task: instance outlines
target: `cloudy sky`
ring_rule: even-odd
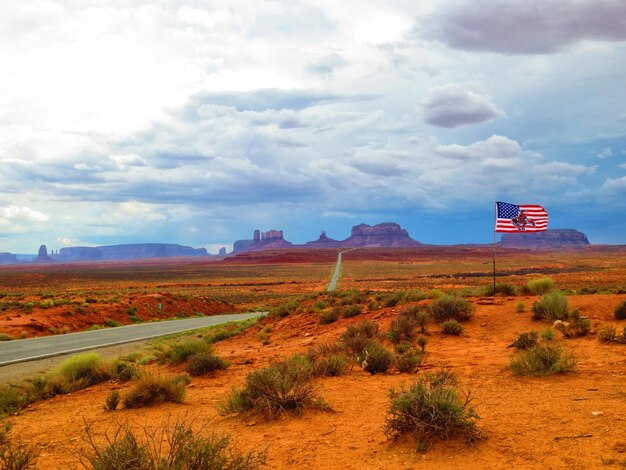
[[[21,0],[0,5],[0,252],[34,253],[42,242],[55,249],[66,246],[145,242],[166,242],[208,247],[210,252],[241,238],[250,238],[253,229],[284,229],[287,240],[299,243],[317,238],[323,228],[332,238],[345,239],[353,224],[397,221],[417,240],[427,243],[489,243],[493,237],[493,201],[542,204],[550,211],[550,228],[575,228],[586,232],[593,243],[626,243],[626,2],[622,0],[341,0],[150,0]]]

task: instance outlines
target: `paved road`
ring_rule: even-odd
[[[338,280],[341,268],[342,256],[342,254],[351,251],[355,250],[355,248],[352,249],[343,251],[338,253],[338,257],[334,273],[329,284],[327,288],[327,292],[331,292],[335,290]]]
[[[132,342],[229,322],[243,320],[261,315],[265,312],[234,314],[145,323],[105,329],[60,335],[0,342],[0,366],[21,362],[30,361],[65,354]]]

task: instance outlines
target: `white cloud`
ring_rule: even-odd
[[[0,207],[0,217],[9,221],[20,221],[33,222],[35,223],[48,221],[50,218],[47,214],[34,210],[28,207],[20,207],[12,205],[7,207]]]
[[[505,115],[502,111],[495,106],[490,97],[476,90],[453,83],[431,88],[421,102],[425,122],[434,126],[452,128],[485,122]]]
[[[479,141],[465,146],[457,144],[445,145],[437,145],[434,149],[437,154],[444,157],[460,160],[485,159],[485,158],[498,159],[508,159],[521,156],[522,148],[516,141],[506,137],[497,135],[493,135],[484,141]]]
[[[605,147],[602,151],[598,152],[596,156],[601,159],[602,159],[613,156],[613,152],[611,148],[612,147]]]

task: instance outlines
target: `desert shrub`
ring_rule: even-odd
[[[69,358],[65,360],[53,371],[53,375],[56,375],[68,382],[70,390],[75,390],[84,386],[95,384],[111,378],[110,373],[99,355],[95,353],[84,353]]]
[[[271,326],[267,325],[259,331],[256,335],[256,337],[260,340],[263,345],[266,345],[270,343],[270,338],[269,336],[272,330]]]
[[[228,363],[218,356],[216,354],[212,348],[207,350],[190,356],[186,369],[187,372],[193,376],[203,375],[213,371],[226,369],[229,365]]]
[[[12,413],[20,409],[22,405],[23,401],[22,395],[19,390],[13,387],[2,385],[4,386],[0,386],[0,417],[4,415]]]
[[[322,300],[317,300],[314,305],[317,310],[322,310],[326,308],[326,302],[325,302]]]
[[[9,341],[14,339],[13,337],[8,334],[4,333],[0,333],[0,341]]]
[[[349,305],[349,306],[345,308],[342,314],[343,318],[349,318],[360,315],[362,313],[363,309],[361,305]]]
[[[373,300],[368,303],[368,310],[370,311],[374,311],[379,309],[380,308],[380,304],[377,301]]]
[[[521,333],[518,337],[512,344],[513,347],[518,350],[527,350],[533,347],[537,344],[538,335],[536,331],[527,332]]]
[[[426,325],[430,320],[430,316],[429,312],[424,310],[419,310],[415,315],[415,317],[416,325],[420,327],[420,331],[418,331],[422,334],[427,334]]]
[[[416,350],[409,345],[409,347],[401,351],[396,350],[397,354],[395,358],[395,365],[398,371],[402,373],[412,373],[417,371],[423,362],[423,358],[424,354],[420,350]]]
[[[123,324],[115,320],[111,319],[106,319],[104,323],[105,323],[106,326],[111,327],[118,327],[123,325]]]
[[[391,294],[385,298],[383,303],[384,307],[393,307],[399,304],[402,300],[402,295],[401,295],[397,293],[392,293],[394,294]]]
[[[428,342],[427,338],[423,336],[419,336],[416,341],[417,347],[418,345],[423,353],[425,351],[425,347]]]
[[[127,393],[123,399],[123,405],[127,408],[139,408],[165,402],[172,402],[181,403],[184,399],[186,383],[181,378],[158,374],[152,374],[144,371],[135,381],[134,388]]]
[[[566,320],[568,317],[568,310],[569,306],[567,298],[562,292],[554,290],[544,294],[539,301],[534,302],[531,309],[533,313],[533,319],[538,320],[554,321],[557,320]]]
[[[99,470],[189,470],[195,469],[220,470],[255,470],[264,465],[266,460],[266,451],[243,454],[231,445],[229,436],[215,433],[206,434],[206,424],[197,429],[193,429],[192,422],[178,421],[173,424],[168,422],[159,429],[146,427],[137,432],[126,424],[117,424],[112,431],[107,430],[103,439],[99,439],[91,424],[85,425],[86,439],[89,447],[81,453],[81,461],[84,467]]]
[[[602,343],[608,343],[617,340],[617,331],[615,327],[611,325],[605,326],[598,329],[597,334],[598,341]]]
[[[545,294],[554,288],[554,281],[550,278],[538,278],[540,279],[535,279],[528,281],[527,286],[526,286],[529,292],[534,295],[541,295]]]
[[[464,329],[462,325],[457,321],[455,319],[446,321],[441,324],[442,328],[442,333],[448,335],[453,335],[457,336],[461,334]]]
[[[240,413],[251,411],[263,414],[269,420],[288,412],[299,414],[306,408],[324,406],[323,400],[319,397],[310,381],[313,371],[311,362],[305,356],[294,356],[288,360],[275,363],[268,367],[251,372],[247,375],[243,388],[233,388],[227,399],[219,405],[221,414]]]
[[[388,331],[387,335],[390,340],[395,343],[405,340],[410,340],[413,336],[413,331],[417,325],[414,317],[405,315],[398,315],[392,322]]]
[[[505,296],[515,296],[517,292],[515,286],[505,283],[497,283],[495,286],[495,291],[493,284],[488,285],[483,288],[483,295],[488,296],[493,296],[499,294]]]
[[[32,449],[22,444],[15,445],[7,441],[5,441],[0,443],[0,470],[27,470],[36,468],[36,461],[38,454]]]
[[[117,407],[121,400],[121,396],[119,391],[118,390],[114,390],[109,393],[109,394],[105,400],[104,409],[107,411],[112,411],[116,410]]]
[[[339,317],[339,313],[334,309],[330,310],[325,312],[324,311],[320,317],[320,323],[323,324],[329,324],[337,321]]]
[[[388,438],[396,440],[403,434],[411,434],[416,442],[416,449],[423,452],[432,441],[439,440],[447,440],[458,437],[464,438],[468,443],[472,443],[481,438],[482,433],[476,422],[479,417],[472,405],[469,393],[461,399],[448,370],[441,373],[428,374],[423,378],[418,379],[409,387],[390,391],[391,402],[384,425],[384,431]]]
[[[533,376],[544,376],[559,373],[569,372],[575,370],[576,364],[575,357],[570,353],[564,351],[556,345],[546,344],[538,344],[528,350],[522,351],[510,361],[509,367],[516,375]]]
[[[190,338],[175,343],[166,350],[164,354],[165,357],[172,362],[177,363],[187,360],[190,356],[207,351],[210,347],[208,343],[196,338]]]
[[[626,301],[622,301],[615,309],[614,314],[615,319],[621,320],[626,319]]]
[[[313,369],[314,376],[336,376],[343,375],[347,369],[349,361],[348,357],[342,353],[337,354],[332,354],[328,356],[319,358],[314,362]]]
[[[349,326],[345,332],[341,336],[341,342],[346,345],[347,350],[355,356],[361,355],[364,349],[372,342],[372,338],[375,337],[378,332],[378,324],[367,320],[357,324]]]
[[[554,330],[550,327],[546,327],[548,328],[543,329],[541,333],[541,337],[546,341],[550,341],[554,339],[555,335],[555,334]]]
[[[518,302],[515,309],[516,313],[521,313],[525,312],[526,307],[524,303],[522,302]]]
[[[465,321],[470,319],[474,312],[474,308],[472,304],[465,299],[451,295],[446,294],[432,301],[429,307],[429,311],[433,319],[439,323],[453,319],[459,321]]]
[[[365,348],[361,357],[360,358],[362,367],[368,372],[373,375],[377,373],[385,373],[394,362],[394,355],[379,343],[374,341],[365,347]]]
[[[122,381],[129,381],[138,374],[138,368],[134,364],[120,360],[115,360],[111,366],[111,375],[116,379]]]
[[[589,332],[591,324],[590,319],[582,316],[581,315],[578,309],[575,309],[570,312],[568,316],[570,324],[570,332],[568,336],[578,337],[585,336]]]

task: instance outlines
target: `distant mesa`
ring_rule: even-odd
[[[0,253],[0,264],[14,264],[18,263],[18,259],[16,255],[7,252],[4,252]]]
[[[237,253],[247,251],[254,251],[270,249],[289,248],[293,247],[294,245],[284,239],[282,230],[275,230],[273,229],[266,232],[260,232],[260,230],[255,230],[252,239],[238,240],[233,243],[233,253]]]
[[[219,249],[218,256],[226,256],[227,254],[226,247],[222,247]]]
[[[49,256],[47,250],[47,246],[45,245],[41,245],[38,251],[38,255],[33,261],[33,263],[49,263],[54,262],[53,258]]]
[[[422,244],[410,238],[407,230],[401,228],[399,224],[391,222],[371,226],[364,223],[353,227],[350,237],[342,241],[329,238],[323,230],[318,239],[302,245],[294,245],[284,240],[282,230],[272,230],[262,233],[257,229],[254,233],[252,240],[239,240],[234,243],[234,254],[246,251],[296,247],[301,248],[331,248],[374,247],[408,247],[421,246]]]
[[[583,233],[573,229],[549,229],[543,232],[519,233],[506,233],[502,235],[502,239],[498,244],[501,246],[519,248],[545,248],[575,246],[586,246],[590,245],[587,236]]]
[[[144,244],[127,244],[92,247],[69,247],[60,249],[57,259],[61,261],[114,260],[121,260],[174,257],[199,256],[208,256],[206,248],[195,248],[174,244],[152,243],[146,243]]]

